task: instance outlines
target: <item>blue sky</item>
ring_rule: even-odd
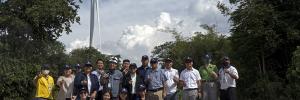
[[[164,43],[165,42],[174,40],[171,34],[160,31],[169,28],[176,28],[184,36],[189,37],[193,35],[192,33],[196,31],[204,31],[198,26],[202,24],[217,24],[217,30],[223,33],[228,33],[230,25],[227,18],[220,14],[216,6],[218,1],[228,4],[228,0],[100,0],[100,25],[95,25],[96,28],[94,36],[93,46],[100,50],[102,53],[111,54],[121,54],[121,57],[130,59],[139,64],[140,57],[145,54],[150,55],[153,47]],[[58,39],[65,44],[67,52],[71,51],[73,49],[84,47],[88,46],[90,13],[90,0],[83,0],[83,2],[80,6],[79,15],[81,18],[80,24],[73,24],[72,27],[73,32],[67,35],[65,34]],[[100,34],[98,30],[98,29],[100,29]]]

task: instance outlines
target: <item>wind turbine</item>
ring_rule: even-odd
[[[97,18],[96,21],[97,20],[96,24],[99,26],[96,28],[100,35],[99,42],[100,40],[100,48],[98,49],[101,49],[101,40],[100,25],[100,15],[99,11],[100,13],[99,6],[99,0],[91,0],[91,5],[90,20],[90,36],[89,47],[91,48],[92,46],[94,33],[95,31],[95,17]]]

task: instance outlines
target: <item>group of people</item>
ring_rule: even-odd
[[[195,69],[193,65],[194,60],[190,57],[185,58],[184,63],[185,67],[179,71],[173,68],[173,60],[169,58],[165,58],[163,61],[163,68],[158,68],[159,59],[155,58],[149,59],[148,55],[144,55],[141,60],[142,64],[139,68],[135,63],[131,63],[128,59],[123,60],[122,67],[120,70],[117,68],[118,64],[117,58],[111,58],[109,61],[109,70],[105,70],[103,60],[99,59],[96,62],[97,67],[93,71],[93,65],[89,62],[83,65],[82,71],[78,69],[73,74],[71,66],[64,66],[64,75],[58,78],[56,84],[60,89],[58,94],[56,100],[178,100],[180,96],[184,100],[217,100],[220,96],[220,100],[237,100],[235,91],[236,85],[236,81],[239,77],[236,68],[231,65],[228,57],[223,57],[221,67],[219,68],[215,65],[211,64],[212,58],[208,55],[203,56],[204,65],[199,68],[201,69]],[[52,90],[55,85],[54,80],[49,74],[49,66],[43,66],[41,72],[34,79],[34,83],[36,86],[36,100],[44,100],[53,99],[52,94]],[[181,88],[182,90],[182,97],[178,93]]]

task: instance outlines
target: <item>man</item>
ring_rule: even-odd
[[[126,89],[126,90],[130,90],[131,84],[132,83],[130,83],[132,79],[131,78],[130,71],[129,66],[130,68],[130,60],[126,59],[124,60],[123,61],[122,68],[123,78],[122,83],[122,87]],[[129,96],[129,92],[127,92],[128,94]]]
[[[49,69],[49,65],[47,64],[45,65],[43,65],[41,69],[41,72],[37,73],[39,74],[34,77],[34,84],[36,87],[36,96],[35,94],[36,100],[48,100],[53,99],[52,92],[52,90],[54,86],[54,81],[53,77],[49,75],[50,71]]]
[[[109,89],[111,89],[112,95],[112,100],[118,100],[119,98],[119,91],[121,90],[122,86],[121,87],[122,83],[122,80],[123,76],[122,72],[116,69],[118,63],[117,58],[113,58],[108,62],[110,63],[109,66],[109,80],[108,85],[107,83]]]
[[[143,55],[145,56],[142,56],[141,63],[142,61],[142,65],[138,68],[138,72],[139,76],[142,80],[145,80],[145,75],[148,69],[149,71],[150,67],[148,66],[149,60],[148,56],[147,55]],[[144,82],[143,83],[144,85]]]
[[[202,79],[201,81],[202,85],[202,100],[215,100],[219,99],[217,97],[217,86],[216,81],[218,77],[217,72],[218,74],[218,71],[216,65],[211,64],[211,57],[207,54],[203,57],[204,65],[205,66],[200,67],[199,71]]]
[[[156,58],[152,58],[150,62],[151,68],[151,69],[146,72],[146,76],[145,81],[147,89],[147,93],[148,95],[147,99],[152,100],[163,100],[163,99],[166,95],[166,83],[167,79],[162,70],[160,69],[158,69],[158,59]]]
[[[72,99],[75,99],[77,96],[77,99],[81,98],[79,97],[80,89],[85,88],[87,89],[88,97],[87,95],[88,100],[91,99],[95,99],[96,97],[97,90],[99,89],[99,82],[97,76],[93,74],[91,74],[92,68],[92,64],[89,62],[87,62],[84,66],[84,71],[80,73],[79,73],[75,76],[74,83],[74,87]]]
[[[220,89],[220,100],[237,100],[236,95],[236,89],[235,91],[236,85],[236,80],[239,78],[238,73],[236,68],[231,65],[230,66],[230,61],[229,57],[224,57],[223,60],[223,65],[219,71],[219,74],[220,78],[219,76],[220,86],[221,84]]]
[[[177,88],[177,84],[179,81],[179,77],[178,70],[177,70],[173,68],[172,69],[173,61],[173,60],[169,58],[167,58],[164,60],[165,64],[164,62],[165,66],[164,73],[167,79],[166,84],[167,95],[166,96],[164,99],[167,100],[176,100],[179,98],[176,96]]]
[[[122,66],[122,70],[121,70],[123,74],[124,75],[128,74],[129,70],[130,62],[130,60],[126,59],[124,60],[123,61]]]
[[[200,88],[201,84],[201,81],[200,83],[201,78],[198,70],[194,69],[193,66],[193,62],[192,58],[188,57],[185,60],[185,66],[186,68],[181,72],[180,77],[180,83],[182,87],[183,85],[183,99],[181,100],[196,100],[198,96],[201,96],[197,94],[201,93],[200,92],[201,86]]]
[[[102,79],[101,80],[101,75],[102,77],[105,73],[104,68],[104,63],[102,59],[97,59],[96,61],[97,67],[98,68],[91,73],[95,75],[96,75],[98,79],[99,83],[99,88],[97,94],[96,100],[102,100],[102,98],[103,86],[100,84]]]
[[[137,89],[139,85],[143,83],[142,81],[143,81],[139,76],[138,78],[137,69],[137,65],[135,63],[131,63],[133,64],[130,64],[130,75],[129,73],[130,80],[128,80],[129,82],[128,81],[128,86],[124,86],[127,87],[128,92],[128,96],[130,100],[136,100],[137,98],[138,93],[137,95]]]

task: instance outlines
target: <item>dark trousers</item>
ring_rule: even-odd
[[[102,95],[103,95],[102,91],[98,91],[97,94],[96,98],[94,99],[98,100],[102,100],[103,99]]]
[[[129,100],[136,100],[137,98],[137,94],[133,94],[129,93],[128,97],[129,95]]]
[[[229,87],[228,89],[224,90],[220,90],[220,100],[237,100],[235,87]]]

